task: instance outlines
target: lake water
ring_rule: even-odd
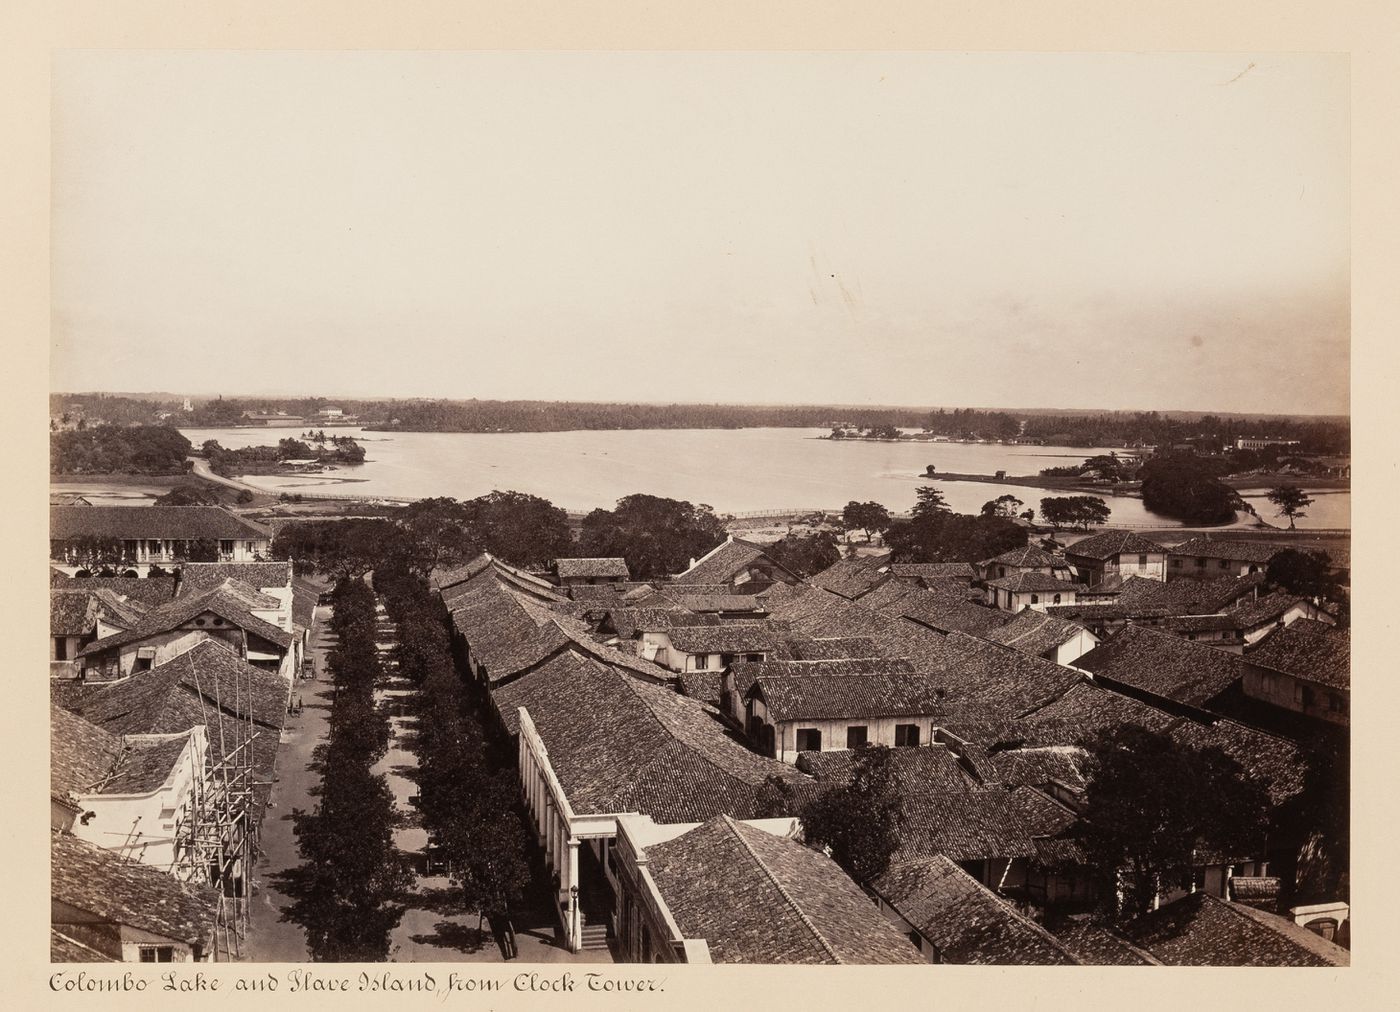
[[[467,499],[498,489],[533,493],[575,512],[612,506],[620,496],[640,492],[707,503],[723,513],[793,508],[838,508],[851,500],[875,500],[898,512],[911,509],[926,465],[950,472],[1030,474],[1108,450],[999,444],[846,442],[816,439],[824,430],[789,429],[584,431],[510,434],[365,432],[353,427],[326,431],[356,437],[366,449],[366,463],[315,475],[249,475],[242,479],[265,490],[308,491],[405,498],[444,496]],[[1011,493],[1033,509],[1051,490],[1005,484],[935,481],[954,511],[976,513],[984,502]],[[211,438],[230,448],[274,443],[281,438],[300,436],[302,428],[182,429],[195,446]],[[1174,522],[1147,512],[1138,498],[1105,496],[1116,523],[1172,526]]]

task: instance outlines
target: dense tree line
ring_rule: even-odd
[[[183,474],[189,467],[186,458],[191,450],[191,443],[174,428],[153,425],[131,426],[101,425],[55,432],[50,435],[50,473],[91,474],[126,473],[157,475]]]
[[[1055,528],[1067,527],[1085,530],[1092,526],[1106,524],[1111,514],[1111,510],[1102,498],[1086,495],[1062,497],[1048,497],[1040,499],[1040,514],[1043,521]]]
[[[1235,491],[1219,480],[1219,476],[1228,470],[1229,464],[1222,458],[1199,457],[1193,454],[1163,454],[1151,458],[1140,468],[1141,494],[1145,508],[1151,512],[1195,523],[1228,523],[1234,519],[1235,512],[1247,508]]]
[[[798,576],[805,578],[827,569],[841,559],[841,552],[835,537],[828,532],[819,531],[811,534],[790,533],[764,549],[770,557]]]
[[[216,440],[206,440],[201,447],[201,452],[209,462],[212,472],[226,476],[239,474],[261,467],[274,466],[289,460],[315,460],[322,463],[361,464],[365,458],[364,448],[346,436],[331,443],[313,446],[301,440],[283,437],[276,446],[266,445],[226,449]]]
[[[375,582],[385,595],[386,609],[397,625],[399,671],[417,685],[415,750],[418,756],[419,809],[431,840],[445,859],[463,904],[489,918],[509,918],[511,908],[519,904],[531,876],[525,860],[527,840],[520,812],[512,752],[496,748],[479,717],[481,700],[467,689],[454,666],[448,629],[439,604],[421,579],[401,569],[377,571]]]
[[[709,506],[643,494],[634,494],[619,500],[613,510],[595,509],[584,518],[577,543],[572,554],[579,557],[625,557],[634,578],[648,579],[685,570],[691,559],[699,558],[725,540],[724,525]]]
[[[375,705],[374,688],[384,674],[376,648],[376,614],[374,594],[362,580],[342,580],[333,591],[334,611],[329,624],[338,641],[327,660],[335,685],[328,740],[315,750],[314,763],[321,776],[319,803],[312,812],[293,812],[294,830],[303,864],[289,875],[294,901],[286,915],[304,927],[313,961],[383,962],[388,956],[391,932],[403,915],[402,897],[413,883],[412,869],[392,839],[397,820],[392,793],[383,774],[373,774],[372,767],[386,752],[389,739],[388,721]]]

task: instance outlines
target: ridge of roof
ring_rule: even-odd
[[[755,863],[759,867],[823,949],[838,965],[844,962],[834,948],[792,896],[778,877],[757,852],[739,828],[735,820],[726,813],[720,816],[729,830]]]

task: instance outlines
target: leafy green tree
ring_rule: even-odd
[[[1124,907],[1115,913],[1141,914],[1150,909],[1156,896],[1187,881],[1203,852],[1243,855],[1259,852],[1265,844],[1269,813],[1268,788],[1218,748],[1195,748],[1133,723],[1098,731],[1085,742],[1087,788],[1081,835],[1088,861],[1106,884],[1120,883]]]
[[[855,753],[849,782],[832,787],[816,796],[803,807],[801,815],[806,841],[810,846],[827,849],[834,860],[858,882],[868,882],[884,873],[899,845],[904,821],[902,792],[894,774],[891,750],[884,746],[866,746]]]
[[[993,516],[1013,518],[1019,515],[1024,507],[1024,502],[1011,494],[1005,494],[983,504],[981,511],[981,516]]]
[[[1103,500],[1095,496],[1080,495],[1065,497],[1048,497],[1041,500],[1041,517],[1057,529],[1061,527],[1074,527],[1087,530],[1091,526],[1105,523],[1111,515],[1111,510]]]
[[[567,555],[574,546],[566,512],[546,499],[521,492],[498,490],[466,502],[468,540],[507,562],[519,566],[543,566],[555,558]]]
[[[929,522],[952,512],[941,490],[931,486],[922,485],[916,488],[916,501],[911,513],[912,518],[917,522]]]
[[[853,500],[847,504],[842,513],[841,520],[842,529],[849,533],[859,529],[865,534],[865,539],[868,543],[874,533],[887,530],[891,521],[889,511],[882,505],[873,501],[862,503]]]
[[[1295,528],[1296,519],[1307,515],[1305,509],[1313,503],[1314,499],[1301,488],[1291,485],[1281,485],[1268,490],[1266,497],[1270,503],[1277,507],[1276,515],[1288,518],[1290,531]]]
[[[1199,523],[1225,523],[1233,520],[1236,511],[1244,507],[1237,492],[1217,480],[1223,464],[1191,454],[1168,454],[1155,457],[1145,463],[1139,471],[1144,506],[1151,512]]]
[[[624,557],[635,578],[648,579],[680,572],[687,568],[690,560],[704,555],[725,539],[723,524],[708,505],[694,505],[689,502],[644,494],[634,494],[620,499],[613,510],[594,510],[584,518],[574,551],[581,557]]]
[[[835,538],[829,532],[817,532],[805,535],[789,534],[764,550],[770,557],[797,575],[804,578],[820,572],[841,559],[840,550]]]
[[[167,506],[183,506],[220,505],[220,500],[218,494],[207,487],[196,485],[179,485],[154,500],[154,505]]]
[[[1008,518],[943,512],[934,512],[920,518],[894,521],[885,533],[884,539],[896,562],[972,562],[990,558],[1026,544],[1028,538],[1027,529]]]

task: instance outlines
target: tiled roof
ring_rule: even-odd
[[[1281,591],[1275,591],[1254,601],[1242,602],[1232,609],[1232,614],[1241,629],[1247,630],[1276,621],[1294,607],[1305,602],[1304,598]]]
[[[1051,661],[961,633],[953,633],[946,638],[954,658],[938,672],[946,689],[947,725],[958,733],[980,739],[1037,706],[1060,695],[1083,678],[1081,674]]]
[[[1117,603],[1130,616],[1142,611],[1154,610],[1167,615],[1189,615],[1217,613],[1238,601],[1253,598],[1264,581],[1264,575],[1255,573],[1240,577],[1225,577],[1209,580],[1182,579],[1165,582],[1135,577],[1125,580]]]
[[[1026,607],[1017,614],[1010,623],[993,630],[985,637],[991,641],[1033,656],[1044,656],[1085,631],[1082,625]]]
[[[678,626],[711,626],[721,624],[719,615],[694,613],[675,605],[670,607],[611,608],[607,610],[607,622],[622,638],[630,638],[639,632],[666,631]]]
[[[912,674],[808,674],[800,676],[763,676],[754,681],[748,692],[762,698],[773,721],[848,719],[930,716],[941,711],[940,685],[928,675]]]
[[[743,612],[764,615],[768,614],[768,606],[757,595],[729,594],[710,594],[704,595],[674,594],[669,596],[684,609],[698,613]]]
[[[715,710],[666,687],[647,682],[571,650],[551,659],[527,676],[493,691],[493,699],[510,729],[517,728],[516,708],[525,706],[547,748],[555,771],[576,813],[640,812],[660,823],[702,821],[722,813],[739,818],[756,818],[763,779],[771,774],[796,785],[811,783],[789,765],[756,755],[732,736]]]
[[[714,963],[805,964],[855,964],[920,963],[918,953],[830,858],[800,843],[719,815],[685,834],[646,849],[651,874],[684,937],[705,939]]]
[[[188,563],[181,566],[178,576],[178,594],[183,595],[213,590],[227,580],[234,580],[256,589],[288,587],[292,582],[292,563],[288,561],[268,562],[214,563]]]
[[[1213,615],[1196,615],[1167,617],[1162,620],[1160,627],[1179,635],[1210,632],[1234,631],[1239,628],[1239,623],[1231,613]]]
[[[283,676],[245,664],[229,646],[208,638],[187,651],[155,667],[114,682],[92,686],[64,703],[80,716],[116,735],[179,733],[199,724],[208,727],[208,751],[211,762],[218,762],[239,743],[230,735],[222,743],[216,727],[220,708],[226,721],[251,717],[256,734],[251,748],[253,769],[260,786],[255,788],[254,817],[261,818],[277,755],[280,731],[285,719],[289,688]]]
[[[51,589],[50,636],[83,636],[95,634],[99,616],[108,624],[122,628],[130,628],[138,623],[145,610],[139,603],[123,601],[113,591],[105,589],[61,589]]]
[[[579,584],[565,588],[570,598],[575,601],[593,605],[600,605],[608,607],[621,607],[626,605],[625,595],[639,591],[651,594],[657,593],[651,584],[635,582],[616,581],[602,584]]]
[[[1062,943],[969,875],[952,860],[943,854],[896,863],[872,883],[876,892],[935,946],[944,963],[982,965],[1073,965],[1079,962]]]
[[[470,584],[470,591],[457,596],[449,603],[453,625],[465,638],[474,661],[485,666],[487,675],[493,683],[513,676],[566,647],[570,641],[550,618],[525,607],[523,596],[512,593],[493,579],[488,578],[482,582]]]
[[[821,675],[879,674],[886,675],[913,674],[914,666],[906,658],[839,658],[826,660],[792,660],[788,659],[753,662],[737,660],[729,667],[735,678],[735,687],[740,696],[744,696],[757,678],[764,677],[780,677]]]
[[[1168,966],[1349,966],[1348,951],[1281,917],[1197,892],[1165,905],[1128,923],[1123,930],[1129,939]]]
[[[1177,742],[1196,748],[1213,747],[1220,749],[1265,783],[1273,803],[1280,803],[1300,790],[1305,766],[1302,750],[1294,743],[1224,718],[1208,722],[1182,717],[1094,684],[1080,683],[1057,698],[1029,712],[1003,729],[1002,740],[1026,746],[1069,745],[1081,744],[1096,732],[1132,723],[1170,736]]]
[[[190,733],[166,738],[128,738],[122,756],[109,775],[97,787],[97,794],[142,794],[155,791],[165,784],[190,742]]]
[[[116,957],[100,951],[51,927],[50,936],[50,963],[80,963],[121,962]]]
[[[60,798],[86,793],[105,776],[116,763],[122,752],[122,741],[120,737],[56,705],[50,704],[50,732],[51,736],[50,767],[51,794]]]
[[[483,553],[460,565],[436,568],[429,574],[429,585],[431,589],[442,591],[473,578],[491,566],[493,561],[489,555]]]
[[[732,537],[701,558],[691,567],[684,572],[673,577],[673,582],[679,584],[716,584],[729,583],[734,576],[760,561],[796,581],[797,577],[766,554],[763,547],[740,539]]]
[[[1107,531],[1078,541],[1066,548],[1066,556],[1103,560],[1122,554],[1163,553],[1167,551],[1163,546],[1130,531]]]
[[[943,593],[904,581],[891,581],[859,599],[856,604],[889,617],[905,618],[942,633],[963,632],[981,636],[1009,621],[1010,616],[996,609],[968,602],[964,596]]]
[[[964,562],[949,562],[947,563],[895,563],[888,566],[891,574],[899,578],[947,579],[951,578],[971,581],[976,577],[972,564]]]
[[[1087,921],[1070,921],[1055,929],[1055,936],[1086,965],[1121,966],[1160,965],[1159,961],[1115,931],[1106,926]]]
[[[842,559],[808,579],[809,584],[850,599],[857,598],[889,579],[889,575],[873,569],[858,560],[850,559]]]
[[[962,759],[945,745],[935,743],[913,748],[901,748],[891,751],[888,756],[896,780],[902,787],[916,793],[981,791],[986,785],[979,762]],[[846,784],[850,780],[857,751],[848,749],[799,753],[797,766],[825,783]]]
[[[121,858],[115,854],[65,833],[52,833],[51,838],[51,898],[109,922],[126,925],[189,945],[206,946],[212,941],[219,895],[213,888],[186,883],[161,870]]]
[[[688,654],[766,652],[776,650],[781,642],[779,634],[766,623],[744,623],[735,622],[712,626],[677,626],[670,629],[668,634],[673,648]]]
[[[1335,688],[1349,689],[1351,648],[1349,633],[1316,620],[1300,619],[1273,634],[1244,658],[1247,664],[1268,668]]]
[[[1052,745],[1000,750],[989,753],[986,763],[993,776],[1000,782],[1008,786],[1044,787],[1054,781],[1076,791],[1082,791],[1087,783],[1082,771],[1084,751],[1075,745]]]
[[[1037,546],[1028,545],[1010,550],[983,562],[983,566],[1001,565],[1010,567],[1031,568],[1063,568],[1067,565],[1064,558],[1055,555]]]
[[[796,631],[814,637],[866,637],[873,641],[884,656],[906,658],[919,669],[930,670],[946,662],[950,655],[942,634],[912,620],[876,611],[814,587],[803,596],[781,604],[772,614],[771,619],[785,621]]]
[[[786,642],[793,660],[801,661],[867,658],[876,658],[885,656],[870,636],[844,636],[820,638],[806,637]]]
[[[233,580],[226,580],[209,590],[179,596],[167,603],[148,611],[136,626],[90,644],[81,651],[81,655],[90,655],[146,639],[182,626],[204,613],[211,613],[262,639],[284,648],[291,646],[292,638],[290,633],[252,614],[251,608],[277,608],[281,603]]]
[[[122,577],[87,577],[77,578],[69,577],[57,570],[51,570],[51,588],[58,590],[81,590],[94,591],[106,588],[119,597],[150,607],[168,602],[174,597],[175,585],[174,576],[140,578]]]
[[[1169,549],[1172,555],[1196,557],[1262,564],[1267,564],[1274,556],[1284,549],[1284,545],[1269,542],[1216,540],[1206,536],[1192,538]]]
[[[198,540],[203,539],[270,540],[272,531],[261,525],[248,521],[221,507],[213,506],[168,507],[164,506],[55,506],[50,508],[50,539],[69,540],[85,536],[126,539]]]
[[[292,590],[292,617],[295,624],[304,629],[309,629],[313,626],[315,611],[320,599],[320,590],[298,579],[293,581]]]
[[[1128,625],[1076,661],[1075,665],[1100,677],[1168,699],[1194,706],[1203,706],[1243,677],[1239,655],[1139,625]]]
[[[1037,572],[1021,572],[1005,577],[988,581],[987,586],[991,588],[1006,590],[1013,592],[1044,592],[1049,593],[1079,591],[1080,585],[1068,580],[1062,580],[1048,574]]]
[[[554,568],[560,578],[620,578],[626,581],[630,576],[626,560],[619,557],[607,558],[562,558],[554,560]]]

